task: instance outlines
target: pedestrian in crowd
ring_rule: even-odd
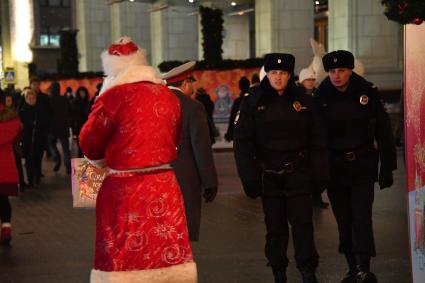
[[[89,100],[88,111],[87,115],[89,115],[93,106],[94,103],[97,97],[99,96],[101,88],[102,88],[102,83],[98,83],[96,86],[96,91],[93,97]]]
[[[5,97],[5,106],[6,108],[14,110],[14,106],[13,95],[11,94],[6,94]]]
[[[49,149],[55,163],[53,171],[57,172],[60,168],[61,164],[61,155],[57,147],[57,142],[59,141],[62,148],[64,165],[66,169],[67,174],[71,174],[70,148],[69,141],[69,129],[72,117],[71,112],[71,106],[67,97],[60,95],[60,84],[54,80],[50,86],[48,91],[50,103],[52,111],[52,121],[50,125],[50,130],[48,139],[49,143]]]
[[[312,96],[315,89],[315,85],[316,77],[315,72],[310,68],[305,68],[301,70],[299,74],[298,85],[303,88],[306,94]],[[313,184],[313,188],[312,195],[313,205],[320,208],[325,208],[329,207],[329,204],[322,199],[322,193],[324,188],[318,184]]]
[[[17,194],[19,180],[18,177],[18,173],[16,167],[10,165],[15,163],[14,150],[14,146],[18,141],[21,129],[19,118],[17,117],[16,112],[12,109],[5,107],[5,97],[2,91],[0,89],[0,171],[0,220],[1,224],[0,237],[0,245],[6,245],[10,243],[12,237],[11,222],[11,217],[12,209],[9,201],[8,196]]]
[[[317,100],[324,122],[330,156],[330,181],[327,191],[338,226],[339,236],[339,252],[344,254],[348,264],[348,272],[341,282],[345,283],[352,282],[377,282],[375,275],[370,272],[370,259],[376,255],[372,223],[372,209],[374,197],[374,182],[378,181],[381,189],[389,187],[393,184],[393,178],[392,171],[397,168],[396,151],[389,118],[381,102],[377,88],[353,71],[354,65],[354,55],[348,51],[338,50],[327,54],[323,58],[323,66],[328,75],[318,88],[314,95]],[[380,160],[380,169],[378,178],[378,164]]]
[[[178,137],[181,120],[181,109],[177,97],[163,85],[163,82],[153,67],[148,66],[144,51],[135,44],[127,36],[114,43],[101,56],[106,77],[100,94],[94,103],[92,112],[80,132],[80,147],[90,162],[99,166],[106,165],[110,170],[101,187],[96,202],[96,232],[95,261],[91,276],[91,282],[108,282],[112,283],[131,282],[159,282],[192,283],[196,282],[196,266],[193,260],[186,224],[183,201],[177,180],[170,164],[177,156]]]
[[[20,88],[16,88],[13,94],[12,93],[13,100],[13,104],[16,112],[17,110],[18,112],[18,108],[20,100],[22,96],[22,90]]]
[[[196,94],[196,100],[197,100],[202,103],[206,111],[207,115],[207,119],[209,132],[211,143],[212,144],[214,144],[216,140],[215,139],[218,135],[217,130],[214,123],[213,118],[214,107],[214,103],[211,99],[209,94],[207,93],[205,89],[201,87],[197,89]]]
[[[22,155],[25,160],[25,165],[26,173],[27,177],[28,187],[32,188],[34,184],[35,168],[34,159],[35,149],[35,145],[40,143],[39,140],[41,138],[39,134],[36,130],[37,117],[36,110],[36,101],[37,97],[33,90],[29,88],[24,90],[24,96],[25,100],[19,112],[20,119],[23,126],[22,143]]]
[[[233,132],[235,119],[239,110],[240,106],[241,103],[244,98],[249,95],[248,91],[250,87],[250,81],[244,76],[242,77],[241,77],[238,83],[239,85],[240,92],[238,97],[234,100],[232,105],[230,118],[229,118],[227,131],[224,136],[225,140],[229,142],[233,141]]]
[[[70,104],[74,99],[74,96],[73,91],[71,87],[67,87],[65,92],[64,97],[66,97],[68,100]]]
[[[74,98],[71,104],[72,114],[72,132],[79,142],[79,137],[80,131],[82,127],[88,118],[89,108],[89,94],[87,88],[82,86],[77,89],[75,99]],[[77,141],[78,153],[78,157],[83,157],[80,147]]]
[[[298,81],[299,85],[305,89],[306,94],[311,95],[312,95],[315,89],[316,76],[314,71],[310,68],[305,68],[301,70],[299,74],[299,79]]]
[[[254,75],[253,73],[251,79],[251,83],[250,87],[255,87],[259,86],[261,81],[260,80],[259,74],[258,73],[254,73]]]
[[[45,176],[42,173],[42,161],[44,153],[47,149],[48,141],[48,134],[50,129],[50,125],[52,114],[52,110],[50,106],[48,95],[41,92],[40,85],[40,80],[37,78],[32,78],[30,81],[30,87],[37,97],[36,100],[36,119],[35,130],[37,137],[34,141],[35,141],[33,151],[35,173],[34,171],[35,183],[39,185],[41,178]]]
[[[178,152],[177,159],[171,164],[174,170],[180,185],[184,200],[189,234],[191,241],[198,241],[200,227],[202,196],[207,203],[213,201],[216,196],[218,183],[217,178],[217,174],[213,158],[207,123],[207,115],[205,109],[200,102],[190,99],[194,89],[192,71],[195,65],[195,61],[190,61],[171,70],[162,76],[170,90],[176,95],[180,101],[183,115],[182,120],[182,128],[178,145]]]
[[[288,221],[291,225],[296,262],[304,283],[317,283],[315,272],[318,265],[318,256],[314,242],[312,216],[311,183],[325,182],[328,177],[328,168],[323,127],[312,98],[295,85],[294,74],[295,59],[293,55],[282,53],[272,53],[265,56],[264,70],[266,74],[259,87],[251,91],[242,103],[235,121],[234,136],[234,151],[238,172],[247,196],[254,199],[261,196],[267,233],[266,238],[265,253],[272,270],[276,283],[287,282],[286,269],[288,264],[287,251],[289,236]]]
[[[19,181],[20,186],[22,190],[28,185],[25,183],[22,165],[21,161],[22,155],[21,146],[19,140],[14,146],[14,152],[16,164],[16,167],[18,171]],[[6,108],[13,112],[17,115],[16,111],[15,102],[15,101],[12,94],[6,94],[5,97],[5,108]]]
[[[404,130],[404,126],[405,122],[404,117],[404,89],[402,89],[400,94],[399,105],[399,111],[397,117],[397,121],[395,125],[394,135],[395,139],[395,142],[397,146],[402,147],[404,146],[404,134],[405,136]]]

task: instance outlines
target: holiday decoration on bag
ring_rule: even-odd
[[[425,18],[425,0],[382,0],[381,3],[386,7],[385,14],[389,20],[392,20],[404,25],[405,24],[412,24],[421,25]]]
[[[96,198],[104,179],[106,176],[108,168],[100,168],[96,167],[89,163],[87,159],[83,158],[75,158],[71,160],[72,170],[72,184],[73,206],[75,208],[94,208],[96,205]]]

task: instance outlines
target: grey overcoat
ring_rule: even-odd
[[[195,241],[199,240],[199,235],[201,214],[202,194],[204,188],[217,187],[217,174],[213,158],[208,126],[207,121],[207,115],[203,105],[199,102],[191,99],[176,89],[171,89],[178,97],[181,103],[182,115],[182,127],[178,149],[178,159],[171,164],[175,172],[181,188],[185,204],[185,208],[190,240]]]

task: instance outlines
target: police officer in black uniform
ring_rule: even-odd
[[[314,99],[296,86],[293,78],[295,59],[291,54],[273,53],[265,56],[264,67],[267,75],[258,87],[251,89],[251,93],[243,101],[235,121],[234,136],[234,150],[237,168],[247,197],[256,198],[261,196],[267,231],[265,253],[274,275],[275,282],[286,282],[286,268],[288,264],[287,251],[289,234],[288,221],[291,225],[297,266],[300,271],[304,282],[317,283],[315,272],[318,262],[318,257],[313,238],[311,183],[318,180],[325,181],[328,177],[327,155],[324,132],[319,114],[315,108]]]
[[[370,272],[370,258],[376,256],[372,224],[372,206],[374,198],[374,182],[378,180],[381,189],[392,186],[393,180],[392,171],[396,169],[396,151],[389,118],[380,100],[376,87],[354,72],[354,57],[349,51],[340,50],[329,53],[323,57],[323,65],[329,76],[323,81],[314,94],[324,122],[330,159],[330,182],[328,188],[328,194],[338,226],[339,234],[339,251],[345,255],[348,265],[349,271],[340,283],[357,282],[377,282],[375,275]],[[378,164],[380,160],[380,169],[378,178]]]

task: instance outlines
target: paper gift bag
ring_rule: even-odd
[[[89,163],[85,158],[75,158],[71,160],[72,170],[72,187],[73,203],[73,207],[78,208],[94,208],[96,205],[96,201],[97,195],[99,191],[103,181],[106,176],[108,169],[106,168],[98,168]]]

